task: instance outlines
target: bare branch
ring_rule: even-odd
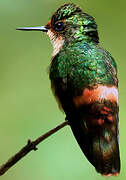
[[[4,164],[0,167],[0,175],[2,175],[10,168],[15,164],[22,158],[31,151],[33,150],[36,151],[37,149],[37,147],[36,146],[45,139],[48,138],[48,137],[56,132],[67,125],[68,125],[68,122],[66,121],[62,123],[56,127],[50,130],[38,138],[34,141],[28,140],[28,142],[26,146],[25,146],[18,152],[13,156]]]

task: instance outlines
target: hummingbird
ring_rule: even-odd
[[[118,100],[118,89],[117,66],[114,59],[109,52],[100,46],[97,25],[93,17],[86,13],[78,6],[72,3],[68,3],[60,7],[52,16],[47,25],[38,27],[22,27],[17,29],[20,30],[31,31],[33,30],[46,32],[52,42],[53,50],[49,71],[49,76],[51,83],[51,89],[58,103],[60,109],[64,111],[66,115],[66,118],[81,149],[90,163],[95,167],[96,171],[104,176],[118,176],[120,169],[119,137],[118,123],[119,119],[118,115],[119,111]]]

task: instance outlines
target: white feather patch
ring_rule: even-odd
[[[62,47],[64,43],[64,40],[62,36],[56,36],[56,35],[53,31],[49,30],[48,30],[47,34],[49,37],[52,43],[53,47],[53,51],[52,55],[53,57],[59,52]]]

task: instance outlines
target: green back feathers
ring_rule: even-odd
[[[77,43],[70,44],[60,51],[58,55],[53,59],[51,66],[50,73],[50,77],[51,79],[56,78],[67,78],[68,83],[71,89],[80,89],[86,87],[91,87],[98,84],[109,85],[113,85],[117,86],[117,78],[116,65],[114,60],[111,56],[107,51],[100,47],[95,45],[95,43],[86,43],[82,41]]]

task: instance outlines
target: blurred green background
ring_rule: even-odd
[[[58,7],[66,2],[72,2],[81,6],[85,12],[95,17],[96,21],[98,25],[101,45],[111,52],[118,65],[119,88],[120,98],[120,143],[121,161],[122,163],[121,174],[115,179],[122,180],[126,179],[126,133],[125,129],[126,123],[126,83],[126,63],[125,59],[126,29],[126,1],[124,0],[117,1],[113,0],[76,0],[70,1],[58,0],[23,0],[19,1],[15,0],[0,0],[0,145],[0,164],[4,163],[7,159],[15,153],[24,145],[25,145],[28,138],[34,139],[43,133],[64,121],[65,115],[60,112],[50,89],[50,83],[48,77],[47,68],[51,59],[52,47],[48,38],[44,33],[38,32],[21,32],[14,30],[20,26],[32,26],[45,25],[52,14]],[[85,179],[92,180],[100,180],[105,178],[98,174],[93,167],[84,156],[72,134],[70,127],[66,127],[46,140],[38,146],[39,150],[35,152],[32,152],[10,169],[5,175],[0,178],[3,180],[18,180],[27,179],[32,180],[36,179],[53,180],[65,180],[69,179],[74,180],[80,180]],[[114,177],[109,178],[114,180]]]

